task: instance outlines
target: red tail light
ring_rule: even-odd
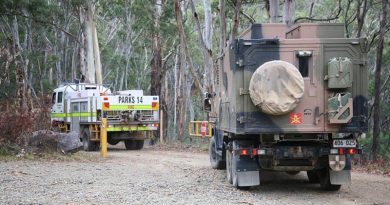
[[[240,151],[240,155],[245,155],[243,156],[248,155],[249,155],[249,151],[246,149],[241,149]]]
[[[357,153],[357,150],[352,148],[348,150],[348,153],[351,155],[353,155]]]
[[[339,155],[344,155],[344,149],[343,148],[339,148]]]
[[[253,149],[252,151],[252,155],[255,155],[253,156],[257,155],[257,149]]]

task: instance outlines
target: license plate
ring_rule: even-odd
[[[341,140],[333,140],[333,147],[338,147],[336,148],[343,147],[356,147],[357,143],[356,144],[356,140],[352,139],[343,139]]]

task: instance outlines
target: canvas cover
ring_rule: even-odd
[[[255,106],[259,107],[262,112],[273,115],[282,115],[290,112],[297,106],[304,93],[304,83],[303,78],[298,69],[293,65],[287,62],[279,60],[267,62],[258,67],[252,76],[249,86],[249,91],[251,99]]]

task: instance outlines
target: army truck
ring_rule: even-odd
[[[211,120],[214,125],[213,136],[210,140],[209,154],[212,167],[216,169],[226,169],[228,181],[238,188],[244,189],[253,186],[260,185],[260,171],[265,170],[282,171],[293,175],[305,170],[310,182],[319,183],[324,190],[339,190],[341,185],[351,183],[351,156],[362,152],[356,139],[367,131],[367,75],[365,45],[365,39],[345,38],[344,28],[343,24],[322,24],[302,23],[289,28],[284,24],[254,24],[240,36],[229,43],[224,51],[223,62],[217,76],[217,91],[215,95],[208,94],[215,110],[210,113]]]

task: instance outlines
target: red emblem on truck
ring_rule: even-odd
[[[290,113],[290,124],[302,124],[302,113]]]

